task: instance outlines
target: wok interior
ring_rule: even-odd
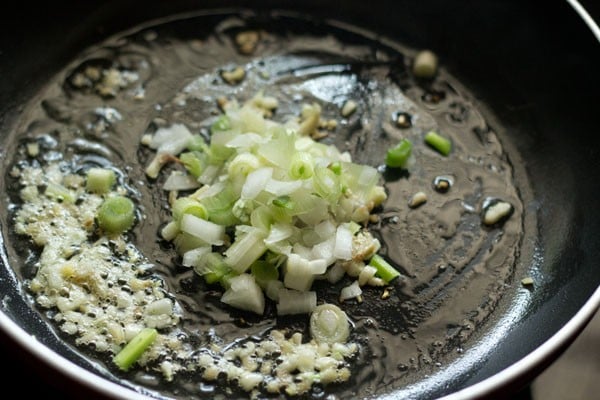
[[[600,147],[594,132],[594,88],[599,87],[594,68],[598,59],[598,47],[591,34],[566,4],[558,5],[541,15],[535,7],[514,2],[489,2],[468,8],[440,1],[405,4],[401,2],[381,2],[376,5],[347,1],[341,9],[338,5],[307,1],[299,5],[289,2],[253,2],[252,7],[265,8],[276,6],[352,22],[417,48],[427,47],[435,50],[446,67],[477,96],[481,107],[492,111],[504,129],[499,135],[512,145],[525,164],[516,166],[516,174],[526,174],[535,194],[525,206],[526,210],[537,213],[540,236],[532,245],[542,250],[534,259],[520,259],[519,269],[536,273],[536,286],[526,300],[527,307],[515,311],[514,304],[524,300],[508,292],[490,321],[477,333],[484,347],[493,351],[461,363],[444,385],[416,385],[413,392],[435,397],[475,383],[510,365],[533,350],[565,324],[585,302],[600,283],[593,264],[599,253],[599,214],[595,207],[599,171],[594,158]],[[191,2],[156,3],[156,7],[140,7],[132,2],[102,4],[90,2],[84,5],[73,3],[69,11],[48,19],[48,29],[41,39],[35,30],[19,29],[26,32],[23,41],[32,51],[22,52],[15,43],[2,43],[12,61],[9,65],[0,65],[0,70],[6,78],[0,99],[3,131],[8,130],[18,120],[18,104],[25,101],[54,73],[82,49],[107,35],[130,27],[144,20],[199,7]],[[49,346],[70,359],[85,363],[56,338],[30,309],[10,274],[2,268],[3,288],[10,299],[4,311]],[[35,13],[22,20],[26,25],[35,26],[46,20],[43,13],[36,17]],[[201,7],[224,6],[224,2],[203,2]],[[500,328],[509,326],[501,340],[495,334]],[[65,26],[73,26],[66,35]],[[3,42],[12,36],[2,35]],[[80,22],[82,12],[87,17]],[[40,59],[48,60],[42,66]]]

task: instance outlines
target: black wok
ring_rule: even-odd
[[[600,87],[600,44],[584,20],[567,1],[548,2],[541,9],[538,2],[506,1],[428,1],[327,1],[162,1],[67,1],[39,4],[15,3],[16,11],[2,13],[0,43],[0,124],[3,135],[17,123],[21,107],[51,76],[80,51],[110,35],[145,21],[182,11],[238,5],[258,10],[273,7],[296,10],[323,18],[333,18],[348,21],[417,48],[432,48],[438,53],[446,68],[476,95],[479,102],[494,112],[524,163],[523,168],[533,189],[539,234],[536,240],[541,253],[537,259],[519,259],[523,271],[535,269],[538,280],[526,301],[526,307],[516,310],[510,306],[522,301],[509,289],[490,320],[482,325],[475,341],[464,351],[451,374],[444,375],[434,384],[425,379],[404,395],[415,398],[478,398],[488,396],[507,397],[526,385],[561,353],[584,327],[600,304],[600,273],[596,267],[600,255],[600,212],[597,201],[600,196],[600,144],[597,91]],[[125,398],[134,393],[92,374],[93,366],[73,354],[51,334],[28,304],[18,283],[9,271],[11,260],[2,252],[0,279],[2,302],[0,317],[3,347],[17,367],[9,373],[12,378],[25,372],[26,385],[55,389],[65,395]]]

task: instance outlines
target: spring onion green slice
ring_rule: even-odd
[[[114,171],[109,169],[103,168],[90,168],[87,172],[86,189],[91,192],[98,194],[104,194],[110,191],[112,187],[116,181],[116,177]]]
[[[116,234],[126,231],[132,226],[135,218],[135,206],[132,200],[123,196],[117,195],[106,199],[99,208],[97,215],[97,220],[101,229],[108,233]]]
[[[337,175],[341,175],[342,173],[342,166],[341,162],[336,162],[338,161],[331,163],[328,167],[329,169]]]
[[[412,151],[412,143],[407,139],[403,139],[394,147],[388,150],[386,154],[385,163],[388,167],[397,168],[402,168],[406,167],[408,161],[411,155]]]
[[[149,346],[153,343],[157,336],[157,330],[152,328],[143,328],[113,359],[113,361],[121,370],[126,371],[135,363]]]
[[[208,147],[206,143],[202,137],[198,134],[193,134],[188,140],[187,145],[187,149],[190,151],[206,151]]]
[[[202,219],[208,219],[208,211],[204,205],[198,201],[192,198],[188,197],[179,198],[173,203],[172,208],[173,217],[175,221],[180,222],[184,214],[190,214]]]
[[[179,157],[179,159],[183,164],[188,172],[197,179],[201,175],[204,170],[206,162],[205,159],[207,157],[203,157],[203,153],[195,152],[188,152],[182,153]]]
[[[206,283],[211,284],[219,283],[224,287],[226,287],[226,280],[233,276],[231,268],[225,263],[221,254],[212,252],[202,257],[202,262],[194,266],[194,270],[200,275],[204,277]]]
[[[289,175],[294,179],[308,179],[313,176],[314,170],[314,159],[312,155],[307,152],[301,151],[294,154],[291,161],[290,166]]]
[[[273,280],[277,280],[279,277],[279,273],[277,267],[271,263],[264,260],[257,260],[252,264],[250,268],[251,274],[255,277],[256,281],[261,287],[266,288],[269,281]]]
[[[290,210],[292,210],[294,205],[289,195],[283,195],[273,199],[272,203],[274,206]]]
[[[377,275],[383,279],[387,283],[391,282],[391,281],[400,276],[400,272],[399,272],[389,263],[382,257],[377,254],[370,259],[369,265],[377,269]]]
[[[451,141],[447,138],[442,136],[434,131],[430,131],[425,135],[424,139],[427,144],[444,156],[448,156],[451,150],[452,146]]]

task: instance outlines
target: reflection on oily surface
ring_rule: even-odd
[[[334,133],[322,139],[352,153],[357,161],[381,167],[384,151],[404,136],[414,140],[417,159],[407,175],[383,169],[388,199],[371,229],[382,241],[383,251],[405,275],[385,301],[380,301],[382,290],[365,290],[364,301],[343,304],[355,324],[353,336],[363,347],[352,367],[356,373],[347,386],[331,389],[338,394],[376,394],[408,384],[430,369],[443,369],[448,358],[459,357],[473,332],[487,320],[512,279],[524,235],[535,225],[524,217],[520,191],[527,192],[527,182],[516,182],[510,159],[494,130],[470,99],[469,93],[442,70],[435,82],[419,82],[407,70],[412,52],[401,47],[387,47],[358,35],[325,26],[310,25],[314,33],[306,34],[305,21],[284,18],[264,28],[263,38],[252,52],[242,51],[233,38],[253,20],[209,16],[201,21],[206,33],[190,35],[189,25],[198,21],[178,21],[143,30],[95,49],[63,71],[43,95],[42,105],[32,103],[21,126],[25,141],[37,141],[45,151],[42,157],[75,158],[82,164],[113,165],[127,174],[127,182],[138,194],[147,216],[134,232],[133,241],[155,265],[155,272],[164,280],[169,292],[183,304],[182,340],[206,344],[205,332],[211,327],[219,340],[232,343],[241,336],[258,336],[275,326],[287,325],[306,331],[304,318],[275,319],[272,312],[260,321],[225,312],[212,288],[206,288],[194,273],[179,268],[172,249],[141,238],[153,238],[167,218],[166,194],[159,190],[163,181],[148,181],[142,172],[151,155],[137,145],[142,135],[162,124],[180,122],[202,131],[217,110],[219,96],[246,98],[265,87],[280,99],[280,106],[273,118],[298,113],[301,102],[320,101],[325,119],[339,119],[339,107],[350,97],[358,103],[359,112],[342,119]],[[451,137],[455,147],[452,156],[444,159],[420,140],[424,132],[436,129]],[[486,207],[500,199],[511,204],[513,213],[505,223],[487,226],[480,222]],[[241,65],[246,72],[243,80],[235,86],[221,79],[222,71]],[[35,253],[17,244],[17,252],[29,261],[18,273],[25,279],[31,278]],[[178,395],[194,395],[199,379],[183,374],[183,386],[175,389]],[[336,287],[319,286],[322,297],[336,303],[340,285],[349,284],[346,280]],[[427,203],[412,210],[407,203],[417,190],[427,193]],[[124,80],[114,85],[93,72],[117,70]],[[411,123],[397,123],[399,111],[409,116]],[[140,376],[142,382],[159,382],[158,377]],[[171,392],[157,383],[156,388]],[[9,179],[11,189],[17,183]]]

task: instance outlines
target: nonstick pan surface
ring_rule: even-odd
[[[17,124],[22,106],[51,77],[85,47],[141,22],[182,11],[238,6],[253,10],[279,9],[294,10],[320,18],[347,21],[416,48],[432,48],[438,53],[446,68],[473,93],[481,106],[493,111],[521,164],[515,167],[525,174],[533,190],[525,208],[536,214],[535,255],[518,261],[520,270],[535,274],[535,290],[523,291],[516,278],[490,319],[480,326],[468,348],[456,356],[452,369],[435,377],[436,382],[425,376],[408,390],[389,393],[417,398],[436,398],[457,393],[457,398],[469,398],[492,393],[503,396],[522,387],[557,356],[592,316],[600,301],[600,277],[596,265],[600,250],[600,213],[598,209],[600,166],[597,160],[600,150],[597,123],[597,92],[600,82],[597,72],[600,61],[600,48],[597,40],[579,16],[567,2],[556,2],[541,9],[534,3],[489,1],[450,3],[441,1],[419,2],[303,2],[281,2],[143,2],[66,2],[60,7],[40,8],[18,5],[14,15],[3,14],[3,33],[0,39],[0,74],[3,78],[0,100],[2,131],[7,133]],[[2,325],[6,341],[13,343],[17,355],[32,360],[31,369],[46,376],[54,376],[66,392],[84,391],[125,398],[128,392],[77,368],[71,362],[91,372],[95,367],[71,352],[53,336],[30,307],[9,267],[12,261],[4,252],[0,274],[3,296]]]

